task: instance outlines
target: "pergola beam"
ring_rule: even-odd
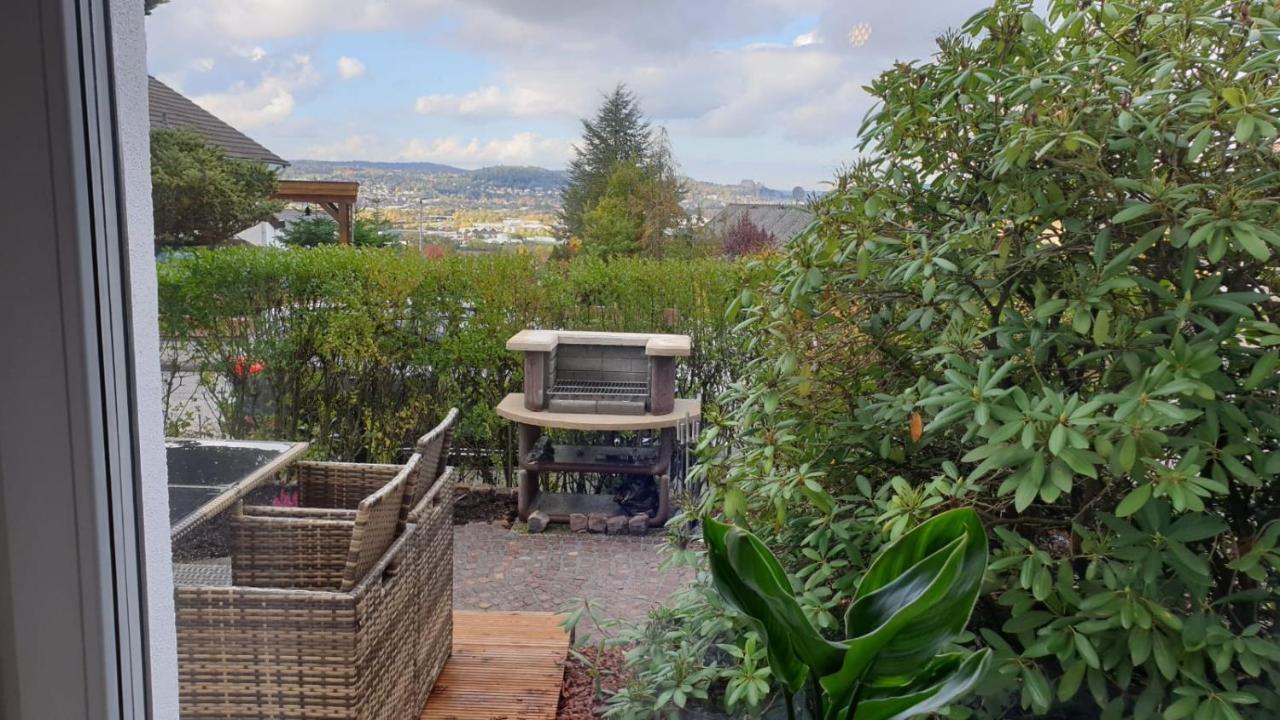
[[[340,245],[349,245],[351,241],[354,210],[358,197],[358,183],[343,181],[298,181],[282,180],[273,198],[286,201],[316,204],[334,219],[338,226],[338,240]]]

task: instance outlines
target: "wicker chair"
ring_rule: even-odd
[[[298,507],[249,506],[244,511],[252,515],[290,517],[349,517],[347,513],[330,511],[353,511],[360,501],[400,471],[401,465],[305,461],[294,464],[299,497]],[[414,512],[428,492],[447,471],[447,458],[453,432],[459,413],[458,408],[451,408],[441,422],[415,442],[416,456],[422,456],[417,469],[410,478],[403,508],[402,523],[421,521]]]
[[[446,657],[451,640],[451,495],[442,481],[427,489],[415,511],[429,525],[401,524],[410,478],[421,468],[418,456],[359,502],[353,513],[300,517],[252,515],[240,510],[232,518],[232,586],[178,587],[176,592],[181,711],[183,720],[295,718],[299,719],[416,720]],[[450,578],[446,586],[438,576]]]

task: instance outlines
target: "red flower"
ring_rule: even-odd
[[[244,356],[238,356],[235,360],[232,369],[234,375],[239,378],[243,378],[245,375],[245,362],[246,360]]]
[[[256,361],[249,366],[248,371],[250,375],[256,375],[260,373],[264,370],[265,366],[262,361]]]

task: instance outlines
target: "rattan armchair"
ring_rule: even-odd
[[[298,492],[298,506],[284,507],[251,506],[244,509],[251,515],[289,517],[348,517],[361,500],[402,470],[401,465],[306,461],[294,464],[294,477]],[[447,458],[455,425],[459,415],[458,408],[451,408],[441,422],[415,443],[415,458],[419,458],[417,468],[409,477],[401,522],[421,522],[414,512],[428,492],[448,470]]]
[[[451,645],[452,495],[441,481],[426,489],[415,511],[427,524],[403,523],[404,498],[420,463],[417,455],[358,503],[354,511],[306,516],[254,515],[239,509],[232,517],[232,586],[178,587],[176,592],[181,713],[184,720],[294,718],[302,720],[417,720]]]

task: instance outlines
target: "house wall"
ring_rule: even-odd
[[[150,158],[144,15],[138,0],[110,0],[113,59],[116,90],[119,150],[123,169],[124,221],[129,244],[129,272],[137,414],[137,460],[141,470],[140,509],[144,548],[146,604],[151,698],[150,718],[178,719],[177,659],[168,510],[167,477],[159,360],[158,305],[150,179]]]
[[[247,243],[261,247],[280,247],[283,245],[277,239],[277,231],[275,227],[267,222],[262,222],[238,233],[235,237]]]

